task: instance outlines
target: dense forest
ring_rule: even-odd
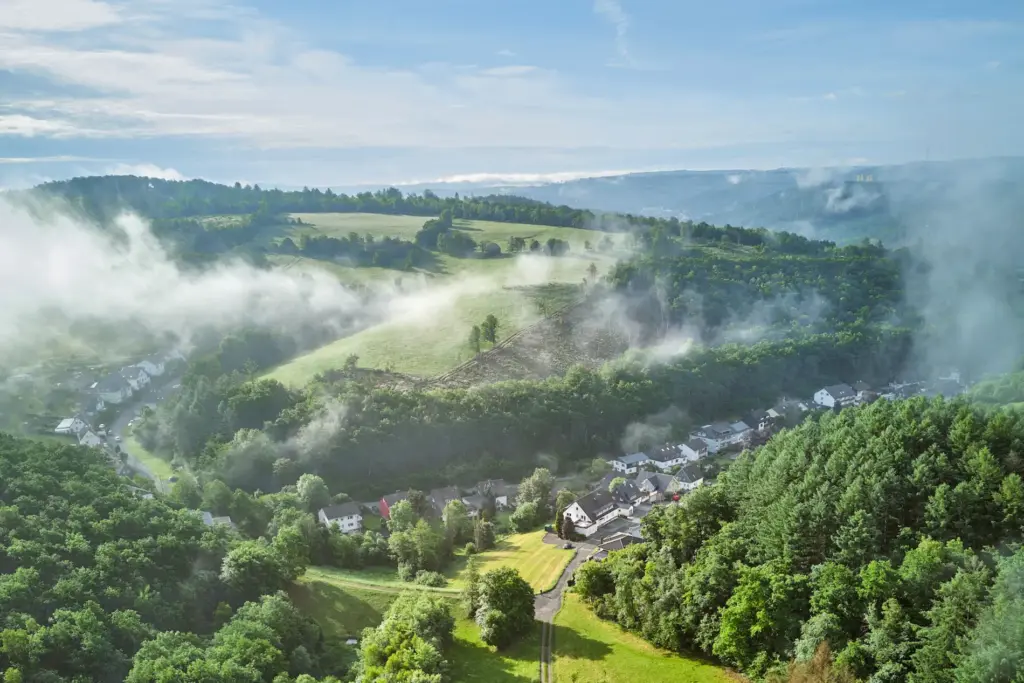
[[[621,435],[629,424],[675,405],[696,421],[717,419],[773,404],[782,395],[807,395],[821,386],[854,379],[883,383],[898,373],[911,347],[907,330],[862,328],[745,345],[730,344],[702,349],[663,364],[623,361],[595,371],[576,367],[564,376],[541,381],[508,381],[468,390],[397,390],[354,378],[343,372],[329,373],[302,391],[289,390],[274,380],[249,381],[274,350],[262,351],[255,336],[243,344],[228,338],[217,350],[192,362],[177,395],[146,416],[135,432],[146,446],[166,455],[183,457],[196,470],[214,474],[236,488],[269,491],[291,483],[301,470],[317,473],[333,488],[381,493],[412,486],[423,488],[500,476],[521,476],[534,467],[536,453],[545,452],[570,462],[618,452]]]
[[[680,651],[701,651],[754,676],[785,672],[787,661],[807,662],[827,648],[834,658],[831,680],[910,681],[917,683],[1019,681],[1024,671],[1020,592],[1024,554],[1019,545],[1024,527],[1024,419],[1010,411],[986,413],[964,402],[917,399],[828,413],[779,435],[758,451],[745,453],[713,486],[688,495],[679,505],[655,509],[642,523],[646,542],[612,554],[604,564],[588,563],[578,576],[578,590],[601,616],[615,621],[660,646]]]
[[[246,541],[227,525],[205,526],[198,512],[133,487],[114,473],[102,451],[79,447],[47,445],[0,434],[0,670],[6,683],[117,682],[152,683],[159,681],[313,683],[320,676],[345,672],[341,656],[326,644],[317,625],[297,611],[282,592],[310,561],[299,527],[300,498],[278,498],[278,511],[270,527],[271,537]]]

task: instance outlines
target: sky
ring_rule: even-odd
[[[1024,154],[1024,2],[1005,1],[891,0],[830,1],[790,0],[292,0],[3,0],[0,4],[0,187],[15,187],[79,175],[118,173],[295,187],[402,184],[450,179],[559,179],[639,170],[810,167]]]

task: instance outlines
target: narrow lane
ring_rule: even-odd
[[[555,587],[550,591],[535,596],[535,618],[541,622],[540,671],[540,683],[550,683],[554,680],[553,665],[554,635],[553,620],[561,606],[564,592],[575,570],[597,550],[597,546],[587,543],[576,543],[576,554],[564,570]],[[565,542],[552,534],[548,534],[544,539],[544,543],[561,544]]]

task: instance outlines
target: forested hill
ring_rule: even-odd
[[[284,522],[274,523],[278,533],[272,542],[245,540],[225,525],[205,526],[198,512],[129,486],[111,467],[101,450],[20,440],[0,433],[0,677],[6,683],[223,681],[315,683],[315,676],[345,671],[342,663],[327,651],[318,626],[300,613],[281,592],[305,568],[292,552],[298,531]]]
[[[644,521],[645,543],[611,555],[607,563],[586,565],[578,580],[582,594],[598,612],[666,648],[700,650],[757,677],[794,659],[806,663],[822,646],[830,649],[835,659],[832,681],[911,682],[915,683],[1020,681],[1024,671],[1021,582],[1024,578],[1024,551],[1019,550],[1024,524],[1024,418],[1012,412],[986,413],[965,403],[919,398],[830,413],[779,435],[758,451],[745,453],[714,487],[698,490],[675,505],[653,510]]]

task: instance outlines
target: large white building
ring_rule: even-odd
[[[646,454],[641,452],[622,456],[611,460],[613,471],[626,474],[636,474],[643,465],[651,460]]]
[[[691,439],[699,439],[705,443],[709,453],[716,453],[722,449],[742,443],[750,436],[753,430],[745,422],[739,421],[735,423],[719,422],[705,425],[690,434]]]
[[[66,418],[61,421],[53,431],[57,434],[65,434],[77,436],[89,429],[89,425],[79,417],[75,416],[76,417]]]
[[[857,401],[857,394],[851,386],[847,384],[837,384],[820,389],[814,395],[813,399],[814,403],[820,406],[828,408],[843,407],[855,404]]]
[[[576,532],[583,536],[588,537],[597,532],[600,527],[619,517],[627,517],[633,513],[633,505],[617,502],[612,494],[606,490],[596,489],[573,502],[564,512],[564,517],[572,520]]]
[[[355,533],[363,530],[363,519],[359,504],[354,502],[348,502],[321,508],[318,513],[319,521],[326,526],[335,526],[344,533]]]

